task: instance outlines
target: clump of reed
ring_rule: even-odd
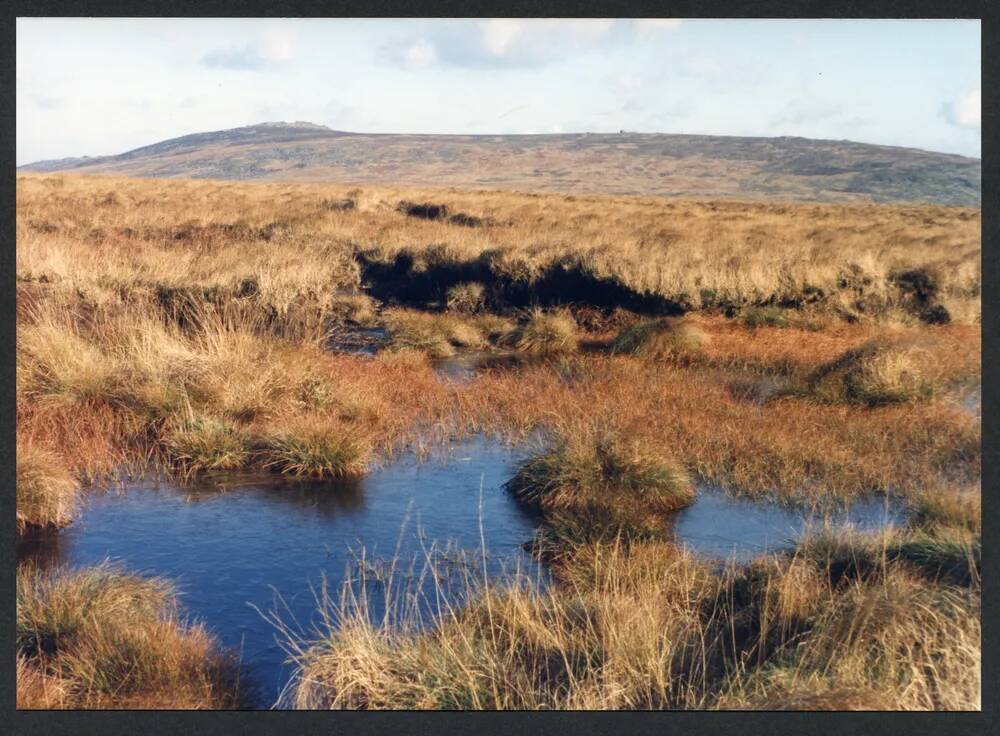
[[[363,293],[337,294],[330,297],[325,310],[327,321],[334,325],[350,324],[365,327],[373,326],[377,321],[377,312],[375,300]]]
[[[188,624],[179,619],[171,586],[161,579],[146,579],[105,564],[76,571],[60,570],[42,572],[26,566],[17,571],[17,679],[19,708],[141,708],[212,709],[237,707],[242,701],[238,664],[231,656],[224,654],[201,626]]]
[[[707,580],[707,570],[691,560],[625,556],[622,546],[608,546],[592,559],[601,582],[591,588],[546,589],[525,575],[490,584],[473,572],[459,584],[464,605],[452,605],[442,596],[429,625],[420,626],[421,617],[407,602],[415,591],[384,583],[390,615],[374,616],[368,602],[370,591],[344,587],[339,600],[326,598],[326,626],[319,640],[290,642],[299,668],[290,704],[300,708],[377,709],[586,709],[693,707],[706,674],[695,645],[700,629],[698,612],[687,601],[699,598]],[[441,573],[430,565],[423,579],[438,580]]]
[[[625,436],[605,430],[587,429],[565,432],[540,452],[524,461],[506,486],[520,500],[538,508],[565,533],[572,533],[581,521],[585,529],[605,530],[614,529],[626,534],[658,533],[666,527],[664,515],[690,504],[694,497],[693,485],[684,470],[663,447],[655,446],[645,439]]]
[[[913,520],[916,525],[932,532],[937,530],[950,528],[963,529],[974,534],[981,534],[982,524],[982,506],[981,493],[978,488],[958,489],[930,487],[915,499],[914,505]]]
[[[926,350],[904,342],[881,339],[874,339],[857,348],[849,350],[838,358],[818,368],[809,378],[809,391],[823,401],[859,403],[873,406],[924,400],[934,395],[935,387],[928,362],[930,357]]]
[[[981,578],[981,540],[976,534],[954,527],[930,529],[917,528],[905,529],[888,529],[878,534],[868,534],[820,529],[804,537],[797,546],[797,554],[812,561],[836,584],[846,580],[863,580],[883,575],[888,564],[892,563],[905,569],[911,574],[936,582],[942,581],[959,586],[978,586]]]
[[[792,326],[792,322],[786,313],[786,310],[773,306],[757,306],[747,308],[741,311],[739,316],[741,323],[748,327],[753,328],[765,327],[784,328]]]
[[[696,353],[709,342],[709,336],[698,326],[688,319],[661,318],[639,322],[623,330],[616,336],[611,345],[611,353],[616,354],[626,354],[651,359],[678,359],[687,358]]]
[[[888,565],[877,581],[854,581],[821,596],[805,633],[770,658],[767,666],[755,668],[733,681],[718,699],[717,707],[777,710],[821,709],[934,710],[978,710],[981,706],[980,660],[980,597],[949,586],[928,584],[911,576],[903,567]]]
[[[234,424],[208,417],[193,417],[178,424],[167,433],[164,443],[167,456],[173,466],[187,475],[216,470],[235,470],[246,466],[252,460],[249,437]]]
[[[537,308],[530,311],[522,322],[503,338],[503,344],[518,351],[542,356],[564,354],[575,351],[578,343],[577,326],[572,316],[566,311],[545,311]]]
[[[346,583],[338,600],[323,596],[324,628],[313,640],[289,637],[298,670],[289,702],[298,708],[375,709],[867,709],[960,710],[980,707],[980,595],[977,587],[964,590],[912,576],[906,566],[886,560],[881,575],[831,584],[808,556],[763,557],[747,565],[718,568],[664,542],[612,540],[577,545],[554,568],[559,583],[547,586],[521,575],[488,582],[477,575],[466,576],[456,604],[438,593],[427,594],[435,620],[428,622],[413,603],[415,591],[382,579],[386,614],[370,605],[372,592]],[[444,576],[432,568],[418,577],[443,586]]]
[[[366,471],[372,451],[370,440],[357,428],[337,421],[328,422],[307,418],[299,418],[262,440],[260,452],[264,467],[289,475],[321,478],[326,477],[335,478],[362,474]]]
[[[450,287],[446,293],[446,305],[449,310],[458,312],[471,313],[477,312],[483,309],[485,305],[485,286],[478,282],[463,282]]]
[[[18,350],[17,381],[19,393],[26,397],[52,404],[77,404],[89,401],[112,400],[121,396],[123,368],[114,356],[104,351],[78,327],[52,309],[41,307],[31,322],[18,328]]]
[[[49,449],[31,442],[17,441],[16,446],[16,524],[18,533],[32,527],[60,527],[71,523],[77,507],[79,496],[79,484],[61,457]]]
[[[456,348],[478,348],[484,344],[484,337],[475,324],[449,313],[436,314],[402,310],[394,310],[386,313],[385,318],[391,337],[391,345],[394,350],[416,350],[424,352],[431,358],[446,358],[455,354]]]

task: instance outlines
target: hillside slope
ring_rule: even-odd
[[[795,138],[758,138],[663,134],[447,135],[356,134],[337,131],[311,123],[263,123],[265,124],[184,136],[112,156],[61,159],[27,164],[18,170],[49,172],[71,170],[77,173],[153,177],[326,182],[350,184],[382,184],[575,193],[846,202],[906,203],[911,202],[979,206],[981,201],[981,160],[956,155],[861,143]]]

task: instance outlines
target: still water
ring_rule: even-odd
[[[24,537],[18,543],[19,560],[32,559],[41,567],[63,564],[80,568],[110,559],[142,574],[161,575],[177,582],[186,614],[204,623],[224,645],[238,651],[259,694],[258,707],[271,707],[293,672],[274,626],[260,612],[275,612],[298,633],[307,634],[320,622],[315,595],[325,582],[333,598],[356,570],[359,551],[364,549],[365,569],[379,571],[387,560],[424,560],[430,548],[447,553],[431,556],[454,567],[465,551],[466,561],[493,578],[518,570],[545,585],[545,573],[525,550],[540,522],[501,487],[530,449],[513,449],[499,442],[476,438],[452,446],[446,457],[420,462],[407,455],[358,479],[333,482],[291,482],[272,475],[229,474],[186,485],[144,483],[119,490],[88,493],[80,518],[62,531]],[[701,486],[693,505],[664,520],[677,542],[708,558],[747,560],[763,552],[786,549],[819,515],[769,502],[734,499],[715,489]],[[882,501],[863,502],[829,515],[830,523],[870,529],[902,520],[900,512]],[[371,603],[373,615],[380,616],[382,601],[376,587]],[[433,590],[419,590],[433,600]]]
[[[278,608],[284,620],[294,618],[306,632],[318,620],[315,593],[325,579],[334,598],[362,545],[368,560],[425,558],[425,550],[434,542],[467,550],[481,550],[481,534],[488,552],[486,571],[494,575],[518,566],[529,575],[534,562],[522,547],[532,536],[538,522],[502,489],[517,459],[515,452],[500,444],[477,439],[452,447],[447,464],[433,459],[419,464],[411,455],[353,481],[298,483],[282,482],[274,476],[234,475],[184,487],[164,483],[89,494],[80,518],[59,533],[24,538],[19,545],[19,559],[32,558],[40,565],[65,564],[75,567],[96,564],[108,558],[140,573],[162,575],[177,581],[186,613],[206,624],[224,645],[240,650],[265,707],[273,703],[291,673],[274,628],[254,607],[266,612]]]

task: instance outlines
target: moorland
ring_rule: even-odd
[[[180,483],[211,473],[251,470],[292,477],[356,477],[399,456],[480,434],[513,444],[540,439],[506,484],[510,494],[540,518],[532,552],[552,571],[552,585],[469,578],[467,595],[431,621],[375,618],[355,595],[324,597],[326,628],[289,643],[297,674],[285,704],[297,707],[420,708],[976,709],[980,707],[981,420],[974,407],[980,381],[981,216],[978,207],[931,204],[820,203],[514,192],[448,188],[125,178],[52,173],[17,174],[17,520],[20,531],[67,528],[93,487],[144,474],[165,474]],[[18,707],[238,707],[243,701],[238,661],[180,611],[169,582],[118,567],[42,570],[23,564],[18,572]],[[906,523],[872,533],[820,526],[781,552],[725,566],[699,557],[664,534],[664,518],[692,503],[705,483],[739,497],[823,507],[877,494],[905,507]],[[457,355],[509,357],[460,382],[444,380],[438,366]]]

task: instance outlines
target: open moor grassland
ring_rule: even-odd
[[[404,450],[429,451],[455,437],[482,432],[516,442],[541,433],[541,446],[510,481],[511,491],[543,515],[539,543],[558,580],[551,589],[470,581],[473,601],[422,627],[373,622],[356,598],[329,603],[330,629],[315,641],[297,642],[300,670],[292,704],[302,707],[961,709],[979,708],[980,420],[963,402],[980,381],[980,212],[969,208],[717,202],[307,185],[140,180],[26,174],[17,178],[18,529],[70,524],[84,486],[131,472],[165,472],[182,479],[204,472],[256,468],[294,475],[356,475]],[[24,568],[18,577],[19,707],[101,707],[146,703],[223,708],[240,702],[231,664],[199,630],[175,619],[167,589],[111,569],[54,579]],[[905,528],[875,535],[817,530],[792,553],[721,571],[680,551],[657,533],[665,513],[691,502],[699,483],[716,483],[733,493],[816,505],[882,491],[897,497],[913,514]],[[445,380],[436,362],[461,352],[514,354],[520,366],[482,370],[466,382]],[[109,601],[108,628],[51,618],[86,601]],[[373,357],[330,349],[376,332],[387,342]]]

